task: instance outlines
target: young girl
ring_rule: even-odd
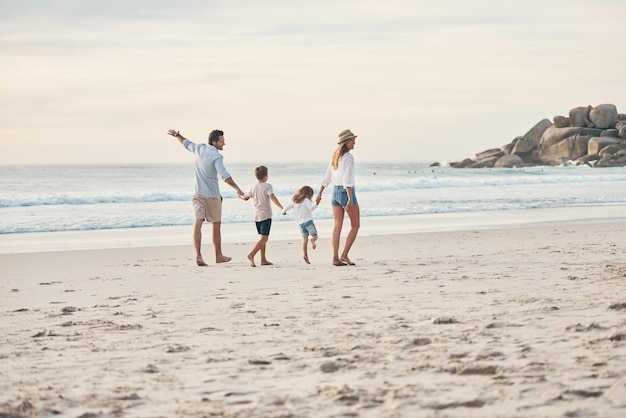
[[[284,216],[290,209],[295,208],[295,219],[300,227],[303,240],[303,249],[304,259],[307,264],[310,264],[308,256],[307,247],[310,235],[310,241],[312,249],[316,249],[316,241],[318,237],[316,228],[312,218],[311,212],[317,208],[317,204],[313,203],[312,200],[314,193],[313,189],[309,186],[303,186],[292,196],[292,203],[289,204],[281,211]]]

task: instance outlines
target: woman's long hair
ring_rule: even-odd
[[[333,169],[337,169],[338,167],[339,161],[343,155],[350,151],[347,147],[347,140],[339,145],[332,156],[331,165]]]

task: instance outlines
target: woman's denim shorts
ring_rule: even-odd
[[[345,208],[348,202],[348,197],[346,189],[342,186],[334,186],[332,199],[331,204],[333,206],[338,207],[340,206]],[[352,204],[357,204],[358,203],[356,195],[355,188],[352,188]]]

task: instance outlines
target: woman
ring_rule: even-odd
[[[325,176],[321,184],[316,200],[318,206],[322,198],[323,190],[332,182],[334,186],[331,204],[333,209],[334,225],[332,234],[333,266],[355,265],[350,259],[348,254],[356,238],[360,225],[360,211],[355,192],[355,166],[354,159],[350,151],[354,149],[356,137],[350,130],[340,131],[338,146],[333,155]],[[350,218],[351,227],[346,239],[344,249],[339,257],[339,250],[340,238],[345,212]]]

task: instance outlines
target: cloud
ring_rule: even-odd
[[[213,126],[229,132],[229,152],[240,159],[270,158],[327,159],[328,147],[311,146],[307,155],[301,154],[302,144],[319,144],[322,137],[332,143],[337,132],[346,127],[360,132],[359,152],[365,159],[452,159],[510,141],[540,120],[582,105],[615,102],[623,88],[622,70],[626,59],[619,54],[620,17],[626,9],[619,1],[599,0],[591,7],[582,1],[558,2],[426,1],[250,1],[54,1],[0,2],[1,92],[0,135],[35,145],[27,156],[11,145],[0,145],[0,163],[39,161],[65,162],[87,158],[80,147],[100,148],[100,153],[89,153],[88,159],[97,163],[117,160],[158,162],[187,156],[172,156],[171,148],[153,145],[168,127],[180,129],[201,140]]]

